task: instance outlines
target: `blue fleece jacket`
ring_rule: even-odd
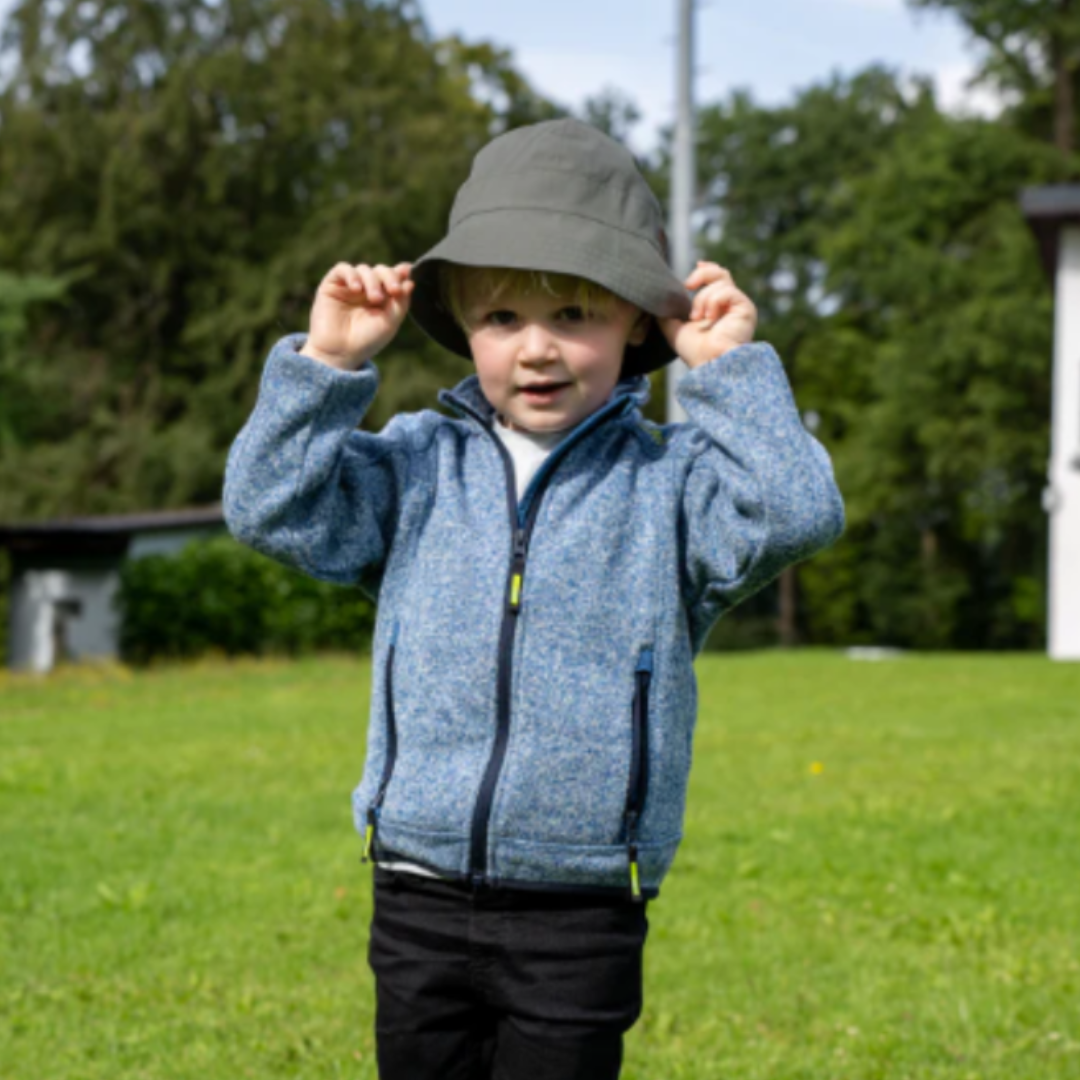
[[[355,821],[377,853],[393,853],[457,878],[534,888],[614,889],[655,896],[681,838],[697,701],[693,659],[715,620],[794,564],[835,541],[845,527],[843,506],[826,450],[804,429],[780,359],[764,342],[742,346],[684,375],[677,393],[690,422],[660,427],[642,419],[649,383],[645,377],[620,381],[612,398],[560,443],[517,502],[510,458],[492,428],[493,411],[473,375],[439,398],[456,416],[427,411],[396,416],[378,435],[356,429],[376,392],[379,374],[371,362],[345,373],[298,354],[306,336],[297,333],[278,341],[267,360],[255,409],[230,451],[224,486],[225,521],[239,541],[318,578],[363,588],[378,599],[366,765],[354,798]]]

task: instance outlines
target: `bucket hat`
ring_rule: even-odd
[[[456,194],[446,237],[414,263],[411,276],[415,284],[409,312],[427,335],[456,354],[471,358],[467,338],[439,294],[439,263],[446,262],[470,266],[534,270],[574,275],[597,283],[654,316],[688,318],[692,297],[671,269],[661,207],[627,149],[594,127],[573,119],[558,119],[514,129],[492,140],[477,153],[469,177]],[[654,319],[641,346],[627,345],[621,375],[644,374],[662,367],[675,356]]]

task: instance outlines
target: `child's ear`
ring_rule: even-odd
[[[639,346],[644,343],[648,335],[652,320],[652,316],[648,313],[640,310],[631,329],[627,344],[634,346]]]

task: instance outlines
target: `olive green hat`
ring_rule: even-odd
[[[411,314],[427,335],[455,353],[471,358],[467,337],[439,295],[439,263],[545,271],[572,275],[595,282],[654,316],[688,318],[692,298],[670,267],[661,207],[627,149],[592,126],[573,119],[559,119],[514,129],[489,142],[475,157],[470,176],[457,193],[446,237],[414,263]],[[643,345],[626,347],[622,375],[647,373],[665,365],[675,356],[654,319]]]

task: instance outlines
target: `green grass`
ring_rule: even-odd
[[[685,838],[661,897],[649,908],[645,1013],[627,1040],[626,1080],[901,1080],[1017,1080],[1080,1077],[1080,668],[1030,656],[941,656],[862,664],[829,652],[710,656],[699,662],[701,708]],[[366,963],[370,878],[351,828],[348,796],[360,773],[369,682],[367,665],[345,657],[289,663],[203,664],[133,675],[119,668],[0,680],[0,1076],[9,1080],[153,1078],[374,1078],[372,981]]]

